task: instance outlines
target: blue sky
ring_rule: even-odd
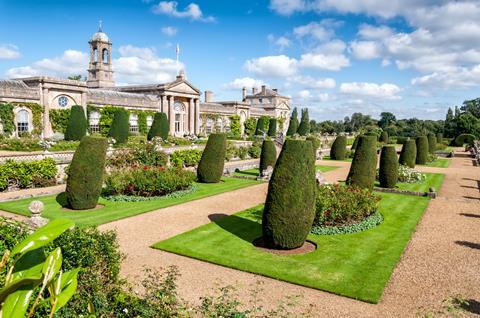
[[[80,73],[85,75],[88,61],[88,40],[98,28],[98,21],[102,20],[104,30],[112,40],[115,76],[117,84],[158,83],[172,80],[176,74],[175,45],[180,44],[180,59],[189,80],[201,90],[212,90],[217,100],[240,99],[242,87],[266,85],[278,88],[282,94],[291,96],[293,105],[309,108],[311,117],[318,120],[339,119],[358,111],[378,117],[381,111],[391,111],[401,118],[410,117],[439,119],[444,118],[447,107],[461,104],[463,100],[480,97],[480,3],[475,1],[417,0],[384,0],[352,1],[347,0],[175,1],[124,0],[120,1],[0,1],[0,78],[46,75],[63,77]]]

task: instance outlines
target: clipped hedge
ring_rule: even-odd
[[[320,139],[314,136],[311,135],[307,137],[306,140],[311,142],[312,144],[313,152],[315,161],[317,158],[317,152],[319,148],[321,143]]]
[[[334,160],[344,160],[346,156],[346,150],[347,140],[346,136],[341,135],[336,138],[331,147],[330,154],[330,158]]]
[[[109,132],[109,136],[115,139],[116,144],[121,144],[125,143],[128,139],[129,131],[129,116],[127,111],[123,109],[118,109],[114,114],[112,124]]]
[[[376,145],[377,140],[375,136],[368,136],[364,135],[359,137],[357,148],[355,152],[347,179],[347,185],[351,185],[369,189],[373,188],[376,177],[377,154]]]
[[[218,183],[220,180],[223,173],[226,150],[227,144],[226,135],[222,133],[213,133],[215,134],[210,134],[206,145],[199,163],[198,165],[197,174],[198,181],[204,183]]]
[[[88,126],[87,120],[85,115],[84,108],[78,105],[71,106],[70,114],[67,126],[65,133],[64,139],[68,141],[80,141],[86,134]]]
[[[428,159],[429,149],[429,145],[427,136],[418,136],[416,140],[416,148],[417,152],[416,159],[416,164],[424,165],[427,163]]]
[[[269,121],[268,136],[272,137],[276,137],[277,133],[277,119],[275,118],[270,118]]]
[[[399,162],[400,165],[404,165],[413,168],[415,167],[417,151],[416,144],[415,140],[406,140],[403,145],[400,155]]]
[[[107,139],[102,137],[86,136],[81,140],[80,144],[75,152],[69,169],[66,190],[66,196],[69,207],[75,210],[82,210],[95,208],[102,190],[103,177],[105,165],[106,151],[108,146]]]
[[[358,140],[360,136],[361,135],[357,135],[354,140],[352,145],[351,150],[354,151],[356,150],[358,144]]]
[[[462,146],[466,144],[470,146],[473,145],[474,142],[476,138],[475,137],[473,134],[461,134],[455,138],[455,142],[456,146]]]
[[[167,118],[167,115],[163,112],[156,112],[152,124],[149,131],[148,130],[147,139],[151,140],[155,137],[159,137],[163,139],[161,140],[167,140],[169,131],[169,122]]]
[[[435,153],[436,149],[437,139],[434,133],[428,133],[427,137],[428,139],[428,150],[430,154],[431,154]]]
[[[269,184],[262,222],[262,230],[264,242],[268,248],[291,249],[302,246],[310,232],[315,215],[316,184],[315,175],[315,164],[312,155],[312,146],[311,142],[300,140],[286,140],[276,164]]]
[[[399,165],[396,151],[395,146],[383,146],[381,152],[380,158],[379,177],[380,187],[385,188],[394,188],[398,180],[398,167]]]
[[[266,134],[265,127],[265,119],[262,115],[262,117],[258,118],[255,131],[255,135],[258,136],[262,136],[265,132]]]
[[[262,145],[262,149],[260,157],[260,162],[259,166],[260,172],[264,171],[269,166],[273,167],[275,166],[276,158],[276,149],[274,141],[270,140],[264,140]]]
[[[389,142],[389,136],[387,131],[382,131],[382,133],[381,133],[379,141],[383,143],[388,144]]]

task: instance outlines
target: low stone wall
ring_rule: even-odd
[[[437,196],[437,192],[422,192],[403,190],[391,188],[386,188],[374,187],[374,191],[386,193],[403,194],[416,196],[425,197],[436,198]]]

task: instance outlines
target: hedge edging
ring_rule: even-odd
[[[378,211],[369,216],[359,223],[354,224],[345,226],[320,226],[312,227],[311,233],[315,235],[329,235],[346,234],[350,234],[359,232],[367,230],[375,227],[382,223],[384,218]]]

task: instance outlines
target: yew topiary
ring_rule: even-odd
[[[127,111],[123,109],[118,109],[114,114],[111,127],[109,132],[109,136],[113,138],[118,145],[124,143],[128,140],[129,128],[129,116]]]
[[[380,158],[379,177],[380,187],[387,188],[394,188],[398,180],[398,167],[399,165],[396,151],[395,146],[383,146],[381,152]]]
[[[428,152],[431,154],[435,153],[436,149],[437,139],[434,133],[430,133],[427,135],[428,141],[428,147],[429,145]]]
[[[476,138],[475,137],[473,134],[461,134],[455,138],[455,142],[456,146],[462,146],[466,144],[470,146],[472,146]]]
[[[347,140],[346,136],[338,136],[333,143],[331,147],[330,154],[330,158],[334,160],[344,160],[346,155],[346,150]]]
[[[155,137],[159,137],[163,139],[163,140],[167,140],[168,139],[169,129],[169,122],[165,113],[161,112],[156,112],[154,118],[146,139],[151,140]]]
[[[220,180],[223,173],[224,168],[224,164],[226,149],[227,144],[226,135],[222,133],[213,133],[215,134],[210,134],[207,143],[203,152],[197,170],[197,177],[199,182],[206,183],[218,183]]]
[[[317,157],[317,152],[319,148],[321,143],[319,138],[316,137],[311,135],[306,138],[306,140],[311,142],[313,150],[314,157],[315,161]]]
[[[407,167],[413,168],[415,167],[417,151],[416,144],[415,140],[411,140],[409,139],[404,142],[404,143],[402,147],[401,154],[400,152],[399,164],[409,166]]]
[[[289,121],[289,124],[287,132],[287,136],[292,136],[297,133],[298,128],[299,124],[298,119],[298,111],[296,107],[295,107],[292,113],[291,117]]]
[[[82,139],[86,134],[88,126],[83,106],[75,105],[71,107],[70,114],[65,133],[65,140],[74,141],[78,141]]]
[[[293,249],[302,246],[310,232],[315,215],[315,196],[316,192],[315,165],[312,154],[312,147],[311,142],[300,140],[286,140],[278,159],[270,181],[263,215],[262,224],[263,240],[267,247],[281,249]]]
[[[437,133],[436,135],[437,143],[443,143],[443,133]]]
[[[379,141],[383,143],[388,144],[389,142],[389,136],[387,132],[388,131],[382,131],[382,133],[381,133]]]
[[[416,148],[417,152],[416,159],[416,164],[424,165],[427,163],[428,159],[429,145],[427,136],[418,136],[416,140]]]
[[[265,118],[263,117],[259,117],[261,118],[258,118],[256,127],[255,131],[255,135],[257,136],[261,136],[265,133]]]
[[[364,135],[359,137],[357,148],[354,155],[347,179],[347,184],[364,188],[372,189],[376,178],[377,154],[376,143],[377,141],[375,136],[368,136]]]
[[[76,210],[90,209],[95,208],[102,190],[103,176],[105,165],[106,151],[108,146],[107,139],[103,137],[89,136],[84,136],[81,141],[75,152],[69,168],[66,190],[66,196],[69,207]]]
[[[260,162],[259,166],[260,172],[264,171],[269,166],[273,167],[275,166],[276,158],[276,149],[274,141],[270,140],[264,140],[262,146],[262,148],[260,158]]]
[[[268,136],[272,137],[276,137],[277,133],[277,119],[273,118],[271,118],[270,117],[269,122]]]
[[[352,151],[355,151],[357,147],[358,143],[358,138],[359,140],[360,135],[357,135],[355,138],[351,148]]]

